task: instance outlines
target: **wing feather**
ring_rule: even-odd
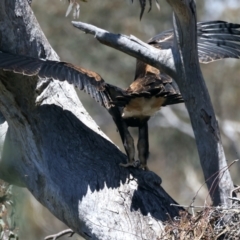
[[[218,60],[226,58],[239,58],[240,46],[240,24],[229,23],[224,21],[211,21],[209,22],[199,22],[197,25],[198,45],[199,53],[198,52],[199,58],[200,63],[207,63]],[[157,48],[164,49],[173,47],[173,41],[174,35],[173,30],[169,30],[161,33],[150,39],[148,42],[150,44]]]
[[[26,56],[15,55],[7,53],[0,52],[0,68],[7,71],[12,71],[18,73],[27,75],[32,76],[36,75],[42,78],[50,78],[61,81],[66,81],[71,84],[72,84],[80,90],[83,90],[103,106],[108,109],[110,107],[111,101],[115,99],[117,95],[118,96],[123,96],[124,90],[108,84],[104,81],[100,75],[92,71],[79,67],[73,65],[69,63],[46,60],[34,58]]]
[[[226,58],[239,58],[240,50],[240,24],[235,24],[222,21],[213,21],[209,22],[201,22],[197,24],[198,32],[198,49],[201,49],[201,53],[199,50],[199,61],[202,63],[207,63],[218,60]]]
[[[73,79],[72,77],[72,81],[74,85],[74,86],[78,86],[79,91],[80,90],[83,90],[84,86],[83,83],[84,82],[80,80],[78,75],[77,72],[74,72],[73,77],[72,75]]]

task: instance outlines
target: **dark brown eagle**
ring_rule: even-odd
[[[100,75],[92,71],[68,63],[34,58],[26,56],[20,56],[2,52],[0,55],[0,67],[1,69],[31,76],[36,75],[42,78],[49,78],[56,79],[60,81],[66,81],[81,90],[83,90],[108,110],[117,126],[128,158],[128,163],[122,166],[138,166],[147,169],[147,159],[149,154],[148,133],[148,120],[163,106],[180,103],[182,103],[183,99],[176,82],[167,75],[156,68],[138,60],[136,66],[136,71],[134,80],[129,87],[125,90],[112,85],[105,82]],[[199,62],[206,63],[226,58],[239,58],[240,54],[240,37],[239,24],[228,23],[223,21],[214,21],[210,22],[202,22],[197,24],[198,48]],[[160,49],[167,49],[172,47],[174,35],[172,29],[161,33],[149,40],[149,44]],[[135,154],[134,141],[128,130],[128,127],[139,127],[139,136],[137,145],[139,161],[135,161]]]

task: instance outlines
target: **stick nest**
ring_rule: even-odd
[[[200,211],[193,215],[192,215],[187,212],[182,211],[179,216],[174,219],[171,219],[165,223],[165,230],[159,238],[159,240],[176,240],[185,240],[189,239],[194,240],[198,239],[205,240],[210,240],[214,239],[219,240],[236,240],[240,239],[240,200],[233,203],[232,207],[228,208],[224,207],[205,207]]]

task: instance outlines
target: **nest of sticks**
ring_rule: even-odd
[[[231,197],[232,203],[231,207],[222,206],[214,207],[209,206],[199,207],[190,206],[187,210],[191,209],[194,213],[190,215],[189,211],[181,211],[179,216],[173,219],[169,219],[164,225],[165,226],[164,231],[159,238],[159,240],[197,240],[240,240],[240,197]],[[235,188],[240,190],[240,187]]]

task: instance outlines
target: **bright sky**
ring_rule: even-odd
[[[232,9],[236,8],[240,8],[240,0],[206,0],[205,2],[205,6],[207,13],[215,16],[213,17],[217,17],[227,8],[232,8]]]

